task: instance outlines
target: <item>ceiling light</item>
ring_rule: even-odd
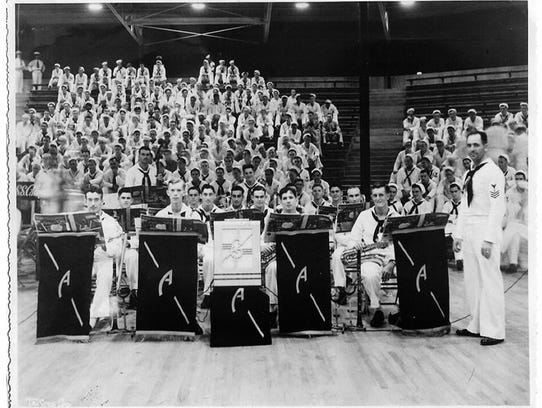
[[[420,72],[419,70],[416,74],[417,76],[421,76],[422,74],[421,70]]]
[[[103,5],[100,3],[91,3],[87,5],[89,10],[94,12],[101,11],[103,9]]]
[[[416,1],[412,0],[402,0],[401,3],[403,6],[408,7],[412,6],[414,5]]]
[[[309,3],[305,2],[297,2],[299,3],[295,3],[295,7],[300,10],[303,10],[308,8],[309,7]]]
[[[191,5],[194,10],[202,10],[207,6],[203,3],[194,3]]]

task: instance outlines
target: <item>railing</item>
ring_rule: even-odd
[[[425,74],[407,77],[406,80],[410,86],[419,85],[429,85],[484,80],[514,78],[524,78],[528,76],[528,66],[522,66],[500,67],[495,68],[479,69],[456,71],[451,71]]]
[[[302,88],[300,89],[309,88],[359,88],[359,82],[357,77],[275,77],[268,79],[273,82],[276,88]]]

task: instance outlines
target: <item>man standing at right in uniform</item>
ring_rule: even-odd
[[[471,320],[466,329],[460,329],[456,331],[457,336],[482,337],[480,344],[486,346],[498,344],[504,341],[505,333],[505,313],[503,281],[499,266],[500,262],[500,249],[502,238],[502,223],[505,212],[505,182],[503,173],[487,154],[487,134],[481,131],[467,135],[467,147],[469,156],[473,162],[474,168],[467,172],[464,181],[464,197],[461,204],[454,236],[454,251],[463,250],[466,297],[470,310]]]

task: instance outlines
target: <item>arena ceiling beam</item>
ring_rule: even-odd
[[[141,33],[142,34],[141,30],[137,30],[134,26],[129,24],[125,18],[125,17],[120,14],[111,3],[106,3],[106,5],[121,24],[128,32],[132,38],[136,41],[139,46],[141,46],[143,42]]]
[[[250,27],[249,25],[233,27],[226,28],[203,33],[200,33],[183,30],[154,26],[141,25],[140,28],[155,29],[153,30],[172,32],[182,34],[187,34],[187,35],[170,39],[152,42],[144,44],[144,46],[148,46],[177,41],[184,40],[201,36],[206,37],[222,39],[230,41],[246,43],[253,44],[257,44],[256,42],[234,38],[227,37],[215,35],[223,32],[237,30],[245,28]]]
[[[135,25],[171,26],[193,26],[226,25],[263,25],[264,23],[263,18],[247,17],[212,17],[208,18],[196,17],[179,17],[157,16],[146,18],[134,18],[129,20],[129,23]]]

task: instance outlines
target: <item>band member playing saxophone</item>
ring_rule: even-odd
[[[389,207],[387,202],[388,186],[374,185],[371,191],[371,198],[375,206],[360,213],[346,241],[346,246],[340,246],[333,253],[331,261],[335,290],[339,292],[336,302],[342,304],[346,304],[346,295],[345,291],[346,279],[344,264],[346,260],[345,254],[351,252],[355,253],[365,246],[383,241],[384,224],[388,217],[399,215]],[[382,280],[386,280],[392,275],[395,264],[393,246],[391,242],[385,248],[380,245],[361,253],[361,275],[365,289],[370,299],[370,304],[369,308],[372,315],[370,323],[372,327],[381,327],[384,323],[384,315],[380,305],[379,295]]]

